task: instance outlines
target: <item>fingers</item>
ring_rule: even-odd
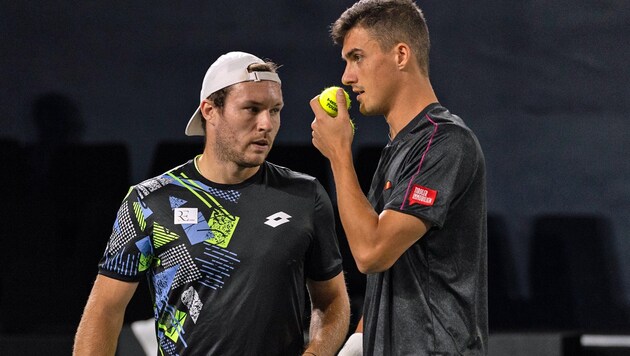
[[[315,119],[311,125],[312,131],[312,137],[311,141],[314,147],[320,151],[323,155],[322,147],[320,145],[319,139],[319,134],[316,130],[317,123],[316,122],[317,120]]]
[[[313,122],[311,123],[311,127],[313,131],[315,131],[317,126],[318,120],[325,120],[329,118],[330,118],[328,114],[321,106],[319,102],[319,95],[313,98],[309,103],[313,112],[315,115]]]
[[[317,118],[315,118],[312,122],[311,124],[312,134],[314,138],[315,133],[317,129],[317,123],[318,125]]]
[[[314,113],[316,117],[321,116],[326,114],[326,113],[319,103],[319,95],[318,95],[309,101],[311,108]]]

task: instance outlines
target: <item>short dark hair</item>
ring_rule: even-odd
[[[213,106],[222,111],[225,105],[225,100],[232,88],[232,86],[229,86],[216,91],[206,98],[213,103]],[[279,66],[275,63],[267,60],[265,63],[254,63],[249,65],[247,69],[250,73],[254,71],[265,72],[272,72],[276,73]],[[203,131],[205,132],[206,125],[205,120],[201,120],[202,126]]]
[[[367,30],[376,40],[383,51],[388,51],[399,42],[403,42],[409,45],[416,55],[418,64],[423,73],[428,76],[429,70],[429,54],[430,44],[428,28],[422,11],[413,0],[361,0],[346,10],[331,26],[330,33],[335,44],[342,45],[347,33],[355,27],[361,27]]]

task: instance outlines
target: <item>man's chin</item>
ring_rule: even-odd
[[[359,105],[359,112],[363,115],[368,116],[372,115],[368,109],[364,104],[360,102]]]
[[[261,166],[265,160],[267,156],[267,153],[263,154],[260,154],[255,156],[249,157],[241,162],[240,165],[245,168],[252,168]]]
[[[375,108],[369,108],[366,106],[362,104],[359,107],[359,111],[362,115],[367,116],[373,116],[386,115],[380,110],[375,110]]]

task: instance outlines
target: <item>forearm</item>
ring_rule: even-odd
[[[98,275],[89,297],[76,334],[73,355],[115,355],[118,339],[123,323],[126,306],[134,293],[138,283],[134,282],[130,283],[116,280],[100,275]]]
[[[309,334],[310,341],[305,352],[307,356],[309,352],[318,356],[335,355],[343,343],[349,327],[349,301],[347,295],[340,295],[325,309],[313,308],[311,315],[311,320]]]
[[[361,264],[373,259],[372,255],[375,253],[379,239],[378,238],[378,229],[379,217],[363,193],[359,184],[350,154],[343,154],[331,160],[331,167],[335,183],[337,195],[337,202],[340,216],[346,237],[355,260],[361,270]]]
[[[88,306],[82,318],[77,331],[74,344],[73,355],[77,356],[84,355],[115,355],[118,339],[123,323],[123,315],[113,315],[97,311]]]

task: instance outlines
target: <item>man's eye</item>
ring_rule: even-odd
[[[260,111],[259,108],[255,107],[250,107],[246,108],[249,112],[254,113],[258,113]]]

